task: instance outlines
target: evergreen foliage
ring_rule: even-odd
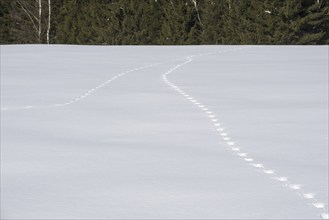
[[[13,40],[11,36],[10,35],[10,28],[12,20],[10,16],[11,5],[9,1],[1,0],[0,1],[0,44],[8,44],[13,42]]]
[[[329,44],[329,0],[252,0],[248,1],[234,0],[105,0],[51,0],[52,4],[50,39],[50,43],[67,44],[114,45],[179,45],[202,44]],[[37,12],[37,0],[0,0],[0,44],[23,43],[46,43],[47,18],[48,14],[47,8],[48,0],[41,0],[43,9],[42,20],[42,31],[39,39],[35,25],[23,9],[22,5],[33,13]]]

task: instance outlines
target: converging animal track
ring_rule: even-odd
[[[204,56],[239,50],[247,48],[248,47],[240,47],[238,48],[230,49],[221,51],[211,52],[188,56],[184,58],[176,59],[147,65],[128,70],[120,73],[92,88],[75,98],[65,102],[46,105],[41,106],[31,105],[15,107],[5,107],[1,108],[1,111],[17,110],[25,110],[45,108],[56,107],[62,107],[71,105],[85,99],[98,90],[106,86],[115,80],[129,73],[149,68],[166,63],[180,62],[161,76],[162,80],[170,87],[182,96],[189,102],[195,106],[206,116],[213,126],[213,128],[217,133],[221,141],[221,147],[224,143],[225,148],[239,159],[245,162],[246,166],[252,167],[257,171],[262,173],[284,187],[292,191],[297,195],[306,200],[306,202],[319,211],[319,216],[323,219],[328,219],[328,205],[325,203],[317,199],[316,193],[312,192],[306,191],[303,184],[293,182],[290,177],[279,174],[276,170],[266,166],[263,162],[255,160],[248,152],[244,151],[242,146],[238,144],[224,126],[222,121],[217,117],[215,113],[204,104],[173,83],[168,79],[168,75],[171,74],[183,66],[193,62],[194,58]]]
[[[1,107],[0,111],[21,110],[27,110],[45,108],[58,107],[62,107],[70,105],[80,101],[88,97],[95,92],[100,89],[104,87],[115,80],[129,73],[133,72],[150,68],[156,66],[168,63],[176,62],[178,61],[185,60],[185,58],[177,58],[179,59],[174,59],[156,63],[151,64],[124,71],[103,82],[100,84],[90,89],[81,95],[70,100],[65,102],[52,104],[44,105],[31,105],[12,107]],[[215,52],[211,52],[195,55],[196,56],[203,56],[218,53],[217,51]]]
[[[224,127],[221,121],[207,106],[196,99],[183,90],[178,86],[173,83],[168,79],[168,75],[173,73],[174,71],[187,64],[193,62],[193,57],[211,55],[211,54],[227,52],[236,50],[238,49],[230,49],[232,50],[221,51],[213,53],[208,53],[191,56],[186,57],[184,62],[177,65],[166,72],[161,76],[162,80],[170,87],[178,93],[186,98],[186,100],[200,109],[207,117],[213,125],[218,134],[225,145],[226,149],[230,151],[239,158],[246,162],[246,165],[254,167],[256,170],[261,172],[273,180],[281,184],[282,186],[295,192],[297,195],[306,200],[306,203],[319,210],[319,217],[323,219],[329,219],[328,210],[327,212],[328,205],[320,201],[316,198],[316,194],[312,192],[305,191],[302,184],[298,184],[291,181],[289,177],[280,175],[273,169],[266,167],[262,162],[258,162],[248,153],[242,150],[240,146],[234,140],[229,134]],[[243,48],[237,48],[240,49],[245,49]]]

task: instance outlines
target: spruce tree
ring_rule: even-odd
[[[203,27],[202,36],[202,43],[205,44],[221,44],[223,41],[223,28],[225,21],[225,13],[224,15],[225,6],[222,1],[205,0],[202,5],[201,8],[201,15]]]
[[[328,7],[329,3],[325,0],[319,1],[303,1],[303,7],[305,7],[304,15],[301,19],[300,24],[300,28],[298,32],[299,37],[296,43],[301,44],[323,44],[328,43],[329,37],[329,11]]]
[[[283,44],[324,44],[328,43],[328,31],[329,27],[328,14],[329,14],[327,1],[320,1],[314,0],[310,1],[304,0],[290,0],[292,1],[285,2],[281,10],[281,23],[276,33],[276,41],[277,41]]]
[[[12,19],[10,15],[11,5],[9,1],[4,0],[0,0],[0,44],[9,44],[13,42],[13,40],[10,34],[10,27],[12,24]]]
[[[77,4],[77,0],[66,0],[61,8],[59,18],[63,21],[59,23],[57,27],[57,36],[56,41],[57,43],[66,44],[75,44],[77,43],[78,31],[77,17],[79,13],[79,5]]]
[[[164,10],[164,14],[165,18],[162,25],[160,38],[162,43],[167,44],[184,44],[188,37],[187,38],[188,33],[186,33],[185,27],[186,21],[186,17],[187,9],[186,8],[187,6],[185,1],[173,0],[172,1],[168,1]]]
[[[52,0],[52,21],[50,33],[51,42],[63,44],[109,44],[113,45],[130,44],[145,45],[155,44],[172,45],[195,44],[329,44],[329,0],[291,0],[287,1],[257,0],[244,1],[238,0],[143,0],[139,1],[131,0]],[[40,37],[38,35],[38,28],[31,20],[19,3],[23,4],[35,13],[38,6],[36,0],[16,0],[10,1],[0,0],[0,43],[45,43],[47,26],[47,0],[42,0],[43,10],[41,21],[42,29]]]

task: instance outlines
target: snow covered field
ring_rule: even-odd
[[[1,219],[166,219],[170,218],[181,219],[315,219],[328,218],[328,127],[328,46],[259,46],[249,47],[235,46],[127,47],[59,46],[1,46]]]

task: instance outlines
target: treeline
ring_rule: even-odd
[[[179,45],[202,44],[329,44],[329,0],[190,0],[0,0],[0,44],[7,44],[43,43],[72,44],[115,45]]]

